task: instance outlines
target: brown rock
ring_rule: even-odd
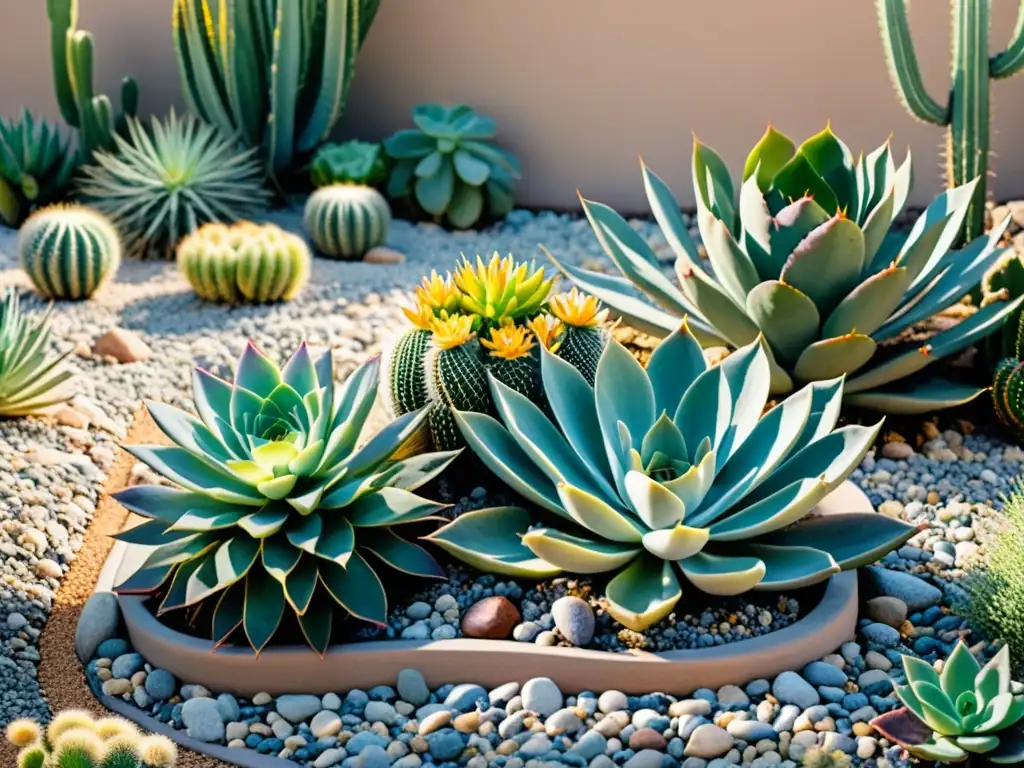
[[[79,429],[86,429],[89,424],[89,420],[87,416],[70,406],[63,406],[53,414],[55,420],[58,424]]]
[[[644,727],[637,730],[630,736],[629,743],[630,748],[636,751],[647,749],[663,751],[667,745],[665,738],[662,734],[651,728]]]
[[[395,264],[404,262],[406,257],[400,252],[384,246],[380,246],[372,248],[364,255],[363,260],[365,263],[386,264]]]
[[[904,601],[894,597],[880,596],[868,600],[865,606],[867,615],[875,621],[899,629],[907,618],[908,608]]]
[[[110,357],[121,363],[139,362],[148,359],[152,353],[151,349],[135,332],[117,327],[114,327],[95,342],[92,351],[94,355],[101,357]]]
[[[506,639],[511,633],[516,624],[520,622],[521,618],[519,611],[507,598],[499,596],[495,596],[481,600],[470,607],[463,617],[461,625],[463,634],[468,637],[486,639]]]

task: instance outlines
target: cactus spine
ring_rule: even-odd
[[[112,151],[115,147],[114,136],[124,126],[126,117],[132,117],[137,113],[139,93],[137,82],[128,76],[122,80],[120,103],[121,110],[115,118],[109,96],[95,94],[93,86],[94,42],[90,33],[77,29],[78,11],[78,0],[47,0],[47,10],[51,31],[51,55],[55,90],[58,104],[65,121],[78,132],[79,156],[82,162],[88,162],[96,150]]]
[[[28,218],[19,233],[19,252],[22,266],[37,290],[47,298],[77,300],[88,299],[116,272],[121,260],[121,244],[115,228],[105,217],[89,208],[76,205],[56,205],[38,210]]]
[[[876,0],[878,20],[890,74],[899,97],[911,115],[925,122],[946,126],[946,184],[952,188],[975,179],[979,180],[964,226],[963,241],[970,241],[984,232],[986,189],[989,159],[989,78],[1008,78],[1024,67],[1024,0],[1022,0],[1012,39],[1007,49],[995,55],[989,56],[988,39],[991,0],[951,0],[953,45],[951,67],[952,83],[947,104],[943,105],[931,97],[926,90],[917,60],[910,31],[905,0]]]
[[[372,248],[384,244],[389,232],[391,217],[390,207],[384,197],[372,187],[353,184],[333,184],[316,190],[309,198],[304,211],[304,228],[318,250],[329,257],[350,260],[360,259]]]
[[[290,300],[300,292],[309,277],[311,257],[303,240],[271,224],[257,225],[247,221],[231,226],[215,223],[205,225],[179,243],[176,254],[179,268],[201,299],[232,304],[247,302],[265,303]]]

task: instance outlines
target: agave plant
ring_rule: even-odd
[[[24,416],[39,413],[70,398],[69,380],[75,375],[62,364],[70,352],[48,359],[46,352],[50,337],[49,324],[52,305],[36,323],[30,324],[29,318],[21,313],[18,296],[13,288],[8,288],[0,302],[0,417]]]
[[[983,668],[960,639],[939,674],[929,663],[910,656],[902,656],[907,685],[896,688],[896,694],[905,707],[875,718],[871,724],[888,739],[901,745],[920,759],[948,763],[965,762],[975,755],[993,765],[1020,765],[1024,760],[1024,734],[1018,725],[1024,716],[1024,686],[1011,680],[1009,646],[1004,646]]]
[[[907,200],[912,183],[910,155],[897,170],[888,143],[859,159],[827,128],[798,146],[771,126],[746,159],[738,201],[724,161],[709,147],[695,140],[692,167],[699,230],[712,270],[706,271],[670,188],[644,165],[642,171],[652,211],[674,253],[681,290],[663,275],[650,245],[608,206],[583,200],[584,209],[603,247],[625,277],[619,278],[560,264],[564,273],[636,328],[662,337],[677,326],[679,316],[688,315],[693,329],[703,342],[738,347],[763,334],[772,355],[772,393],[787,393],[799,383],[846,375],[845,392],[848,403],[890,412],[917,413],[951,406],[975,398],[984,389],[933,379],[915,382],[905,380],[934,362],[963,349],[996,329],[1021,301],[995,302],[923,344],[902,350],[896,343],[909,328],[956,303],[975,285],[1004,249],[997,247],[1010,219],[959,251],[949,252],[970,206],[976,181],[948,190],[930,205],[907,233],[889,229]],[[633,289],[639,289],[658,306],[638,300]]]
[[[388,195],[393,198],[410,197],[427,213],[439,219],[443,217],[455,228],[463,229],[473,226],[483,214],[485,205],[490,216],[496,218],[506,216],[513,208],[513,187],[521,172],[518,160],[509,152],[491,143],[496,133],[494,119],[478,114],[467,105],[448,107],[438,104],[422,104],[413,109],[412,118],[417,128],[398,131],[384,142],[385,151],[395,162],[388,183]]]
[[[77,163],[77,155],[62,142],[59,131],[45,120],[36,120],[26,108],[18,120],[0,120],[0,220],[12,227],[19,226],[32,209],[56,201],[67,188]]]
[[[205,223],[213,221],[232,222],[250,215],[264,206],[269,196],[264,187],[262,169],[254,149],[238,152],[234,139],[190,116],[179,120],[173,111],[165,122],[153,118],[151,136],[140,121],[129,118],[127,124],[128,138],[115,137],[117,153],[97,152],[94,156],[95,165],[83,166],[80,191],[88,203],[111,219],[120,232],[128,255],[172,258],[178,241]]]
[[[874,560],[908,539],[917,528],[873,513],[802,518],[855,469],[882,426],[848,426],[834,430],[843,390],[842,378],[809,384],[762,415],[769,393],[769,358],[758,341],[709,369],[697,340],[684,323],[653,351],[646,371],[619,342],[608,343],[600,359],[592,388],[575,368],[550,353],[542,352],[543,389],[553,420],[532,402],[491,377],[491,392],[500,421],[484,413],[456,412],[456,420],[470,447],[497,476],[530,502],[555,516],[556,524],[530,528],[530,513],[514,506],[466,513],[429,537],[442,548],[480,569],[517,576],[549,576],[562,570],[579,574],[615,573],[605,588],[609,613],[623,625],[639,631],[666,617],[683,594],[679,574],[693,587],[715,595],[804,587]]]
[[[426,551],[398,536],[392,527],[424,520],[443,507],[412,492],[448,466],[456,452],[403,456],[404,448],[416,439],[427,412],[408,413],[388,425],[357,449],[357,441],[376,397],[378,367],[376,358],[359,367],[341,387],[334,385],[330,350],[315,360],[303,343],[280,370],[250,342],[242,354],[231,383],[197,368],[192,381],[198,418],[168,405],[147,402],[148,410],[174,446],[130,446],[127,450],[180,488],[138,485],[115,494],[119,503],[150,520],[117,536],[124,541],[156,547],[136,572],[117,588],[121,593],[162,593],[159,614],[213,600],[212,639],[220,645],[240,626],[256,653],[267,645],[290,607],[310,646],[322,654],[328,645],[333,619],[349,615],[383,625],[387,608],[385,591],[371,563],[376,561],[414,577],[443,577],[443,571]]]

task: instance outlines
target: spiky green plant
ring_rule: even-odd
[[[208,602],[213,605],[212,638],[218,645],[228,640],[239,626],[256,653],[268,644],[290,608],[310,646],[323,655],[329,642],[333,620],[349,614],[383,626],[387,609],[385,592],[370,559],[413,577],[443,578],[443,571],[426,551],[395,534],[394,527],[425,520],[443,507],[412,492],[446,468],[456,452],[405,455],[427,417],[426,410],[407,414],[390,423],[357,449],[357,443],[376,396],[378,369],[376,358],[360,366],[342,386],[334,384],[330,349],[315,360],[303,343],[280,369],[249,342],[230,382],[197,368],[192,383],[198,418],[165,404],[146,402],[150,413],[175,446],[128,446],[127,450],[180,489],[154,485],[130,487],[114,495],[122,505],[150,520],[117,536],[122,541],[156,547],[135,573],[116,588],[123,593],[160,593],[159,614]]]
[[[64,361],[71,351],[55,357],[47,357],[47,349],[50,339],[49,325],[52,305],[38,321],[30,323],[29,317],[21,313],[18,296],[13,288],[8,288],[0,302],[0,417],[11,417],[37,414],[71,398],[69,382],[74,373],[66,368]]]
[[[231,226],[215,223],[206,224],[180,242],[176,252],[179,269],[202,299],[236,305],[245,302],[267,302],[288,301],[297,296],[308,280],[312,258],[303,239],[272,224],[259,225],[249,222],[242,222]]]
[[[311,165],[311,179],[316,188],[342,183],[372,186],[383,182],[387,177],[388,165],[381,144],[354,140],[339,144],[329,143],[320,148],[315,155]]]
[[[385,152],[395,161],[389,177],[387,191],[390,198],[410,198],[424,211],[439,220],[444,219],[454,228],[465,229],[476,224],[486,210],[491,218],[502,218],[514,208],[513,187],[521,172],[519,162],[513,154],[492,143],[497,129],[493,119],[479,114],[467,105],[448,107],[438,104],[423,104],[413,108],[412,119],[417,128],[400,130],[384,141]]]
[[[905,707],[874,718],[871,724],[888,739],[903,746],[919,759],[947,763],[967,762],[975,757],[984,764],[1001,765],[1020,765],[1024,758],[1024,733],[1018,724],[1024,716],[1024,686],[1011,680],[1009,647],[1004,646],[983,668],[963,641],[959,641],[939,673],[927,662],[911,656],[902,656],[907,685],[896,688],[896,694]]]
[[[83,166],[80,190],[84,200],[111,219],[121,234],[129,256],[172,258],[178,241],[205,223],[213,221],[231,222],[253,214],[264,206],[269,196],[263,185],[262,172],[253,150],[239,151],[233,138],[220,134],[217,129],[190,116],[178,119],[173,110],[165,121],[153,118],[151,135],[138,120],[128,119],[128,139],[116,137],[116,153],[96,152],[95,164]]]
[[[1018,320],[1016,349],[1010,357],[1003,358],[995,367],[993,373],[992,395],[994,409],[1000,421],[1019,439],[1024,439],[1024,317]]]
[[[51,55],[54,84],[57,101],[65,122],[77,130],[79,162],[89,162],[97,150],[113,151],[117,133],[124,134],[127,119],[134,117],[138,109],[139,91],[136,81],[128,76],[121,81],[120,111],[115,117],[109,96],[94,94],[93,78],[94,42],[90,33],[77,29],[78,11],[78,0],[46,0],[51,33]]]
[[[0,120],[0,220],[12,227],[19,226],[33,209],[53,202],[60,198],[69,186],[77,161],[76,155],[62,142],[59,132],[45,120],[36,120],[26,108],[19,119]]]
[[[385,352],[380,394],[387,409],[398,415],[429,406],[431,436],[436,447],[450,449],[464,444],[451,416],[452,409],[488,412],[493,408],[487,386],[488,372],[515,390],[532,397],[540,396],[539,363],[540,347],[551,350],[580,370],[590,382],[608,335],[603,326],[607,313],[600,310],[597,301],[576,291],[551,297],[552,280],[532,264],[516,263],[511,255],[503,260],[496,252],[486,265],[478,255],[475,266],[464,258],[460,266],[443,278],[433,271],[416,290],[416,306],[402,309],[414,327],[402,334]]]
[[[206,0],[175,0],[173,17],[174,39],[182,86],[189,108],[228,135],[238,135],[245,146],[258,149],[268,175],[278,176],[295,166],[296,155],[307,155],[327,139],[343,111],[359,51],[377,11],[379,0],[335,0],[210,2]]]
[[[386,199],[373,187],[361,184],[338,183],[316,189],[310,196],[304,208],[303,223],[305,231],[320,253],[328,257],[349,260],[361,259],[372,248],[382,245],[386,242],[391,222],[391,209]]]
[[[1007,78],[1019,72],[1024,65],[1024,3],[1019,4],[1020,9],[1010,45],[1004,51],[990,56],[988,41],[992,0],[951,0],[951,82],[946,103],[940,103],[927,92],[918,64],[908,20],[906,0],[876,0],[877,15],[886,59],[893,84],[900,99],[909,113],[921,121],[946,127],[946,146],[945,169],[947,186],[952,189],[977,179],[978,183],[970,198],[964,233],[965,240],[971,240],[984,234],[987,177],[989,173],[989,148],[990,78],[998,79]]]
[[[669,615],[683,594],[680,572],[690,588],[717,595],[800,588],[871,562],[908,540],[918,528],[874,513],[803,517],[851,474],[874,441],[882,424],[834,429],[842,396],[842,378],[812,383],[763,413],[769,394],[770,363],[758,340],[709,369],[699,343],[684,323],[654,350],[646,369],[617,341],[605,346],[592,387],[577,370],[554,355],[542,352],[543,391],[553,419],[528,399],[490,376],[489,386],[500,421],[483,413],[455,412],[455,420],[472,450],[496,475],[529,502],[555,515],[553,526],[532,527],[529,512],[512,506],[466,513],[428,538],[453,555],[482,570],[517,576],[551,576],[563,570],[571,574],[613,574],[605,590],[608,613],[625,626],[640,632]]]
[[[36,722],[28,719],[15,720],[7,726],[6,735],[9,742],[21,750],[18,756],[18,768],[144,768],[173,768],[177,758],[177,749],[171,740],[161,735],[143,736],[133,724],[120,718],[109,717],[95,720],[87,712],[80,710],[67,710],[56,715],[45,732]]]
[[[116,273],[121,259],[121,244],[117,233],[110,221],[94,210],[80,205],[55,205],[36,211],[26,220],[19,233],[19,250],[21,265],[38,291],[49,298],[79,300],[88,298]]]
[[[1004,301],[1017,299],[1024,295],[1024,259],[1014,248],[1010,248],[986,271],[981,284],[981,305],[985,306],[995,301]],[[1010,316],[1001,328],[988,337],[981,343],[980,347],[987,365],[993,368],[1006,358],[1019,357],[1018,352],[1019,346],[1018,337],[1021,320],[1024,313],[1019,307]]]
[[[845,375],[846,402],[891,413],[922,413],[969,401],[985,390],[918,374],[935,361],[958,352],[997,329],[1022,300],[994,302],[956,325],[909,349],[898,343],[904,332],[960,300],[1002,254],[999,242],[1009,223],[1009,216],[986,238],[979,238],[958,252],[948,252],[968,211],[976,180],[946,192],[931,203],[909,231],[889,231],[907,199],[912,183],[910,156],[897,170],[888,143],[857,159],[828,127],[799,146],[770,126],[746,160],[738,201],[725,162],[710,148],[695,139],[692,165],[698,224],[711,269],[706,269],[668,186],[643,165],[644,182],[652,210],[674,253],[681,290],[663,275],[653,248],[610,207],[584,200],[583,206],[602,246],[625,277],[614,277],[565,264],[558,265],[574,281],[639,330],[661,336],[673,331],[684,314],[702,343],[739,347],[764,334],[770,354],[773,393],[785,394],[801,383]],[[634,288],[643,292],[657,307],[637,300]]]

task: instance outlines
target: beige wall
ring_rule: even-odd
[[[938,150],[943,130],[913,121],[897,101],[888,80],[871,0],[412,0],[385,0],[361,58],[342,134],[376,139],[406,124],[410,107],[425,100],[465,101],[498,119],[501,141],[520,155],[526,170],[519,197],[523,204],[576,209],[575,190],[628,211],[646,210],[636,159],[639,154],[673,186],[684,205],[692,204],[688,165],[692,129],[737,168],[768,120],[798,138],[819,130],[827,118],[854,149],[875,147],[892,131],[897,147],[911,146],[917,159],[915,202],[926,203],[940,187]],[[161,112],[181,100],[169,32],[170,0],[80,0],[82,23],[97,39],[97,79],[104,90],[114,90],[123,73],[135,74],[142,84],[143,110]],[[55,116],[44,0],[5,0],[0,22],[0,113],[11,113],[23,104]],[[1024,196],[1024,77],[993,83],[994,196],[1001,198]],[[925,79],[935,98],[948,90],[948,7],[940,0],[914,3],[912,25]],[[1015,18],[1017,0],[994,0],[992,47],[1004,48]]]

